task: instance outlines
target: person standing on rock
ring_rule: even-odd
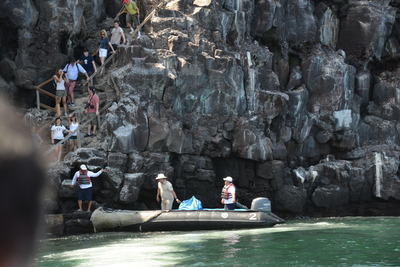
[[[122,44],[126,43],[126,40],[125,35],[122,28],[119,26],[119,22],[120,21],[116,20],[114,22],[114,27],[111,31],[111,43],[115,51],[117,48],[121,43],[121,38],[122,40]]]
[[[132,34],[134,33],[133,24],[136,28],[138,25],[138,16],[139,10],[135,2],[127,0],[124,0],[123,3],[124,7],[123,11],[117,14],[117,16],[119,16],[123,13],[126,13],[126,22],[127,26],[131,29],[130,34]]]
[[[229,176],[224,178],[223,179],[225,183],[225,184],[222,190],[221,195],[221,203],[224,204],[224,209],[227,210],[234,210],[236,206],[236,189],[233,183],[233,181],[232,177]]]
[[[60,108],[60,104],[61,100],[63,104],[64,114],[66,117],[67,115],[67,105],[66,100],[67,96],[65,83],[66,79],[65,75],[62,69],[58,69],[53,77],[53,79],[56,85],[56,117],[61,116]]]
[[[93,56],[89,53],[89,49],[85,48],[84,49],[82,56],[79,59],[79,63],[82,64],[83,67],[86,71],[89,77],[90,77],[94,74],[93,73],[97,72],[97,68]],[[91,85],[89,81],[88,83],[88,87]]]
[[[78,207],[79,207],[78,211],[82,211],[82,205],[83,201],[87,201],[88,203],[87,211],[89,212],[91,211],[93,190],[91,179],[100,176],[106,170],[102,169],[95,173],[92,172],[87,169],[86,165],[82,164],[80,167],[80,170],[75,173],[72,181],[70,187],[73,188],[77,184],[78,184],[80,188],[78,192]]]
[[[51,128],[51,141],[53,145],[56,145],[61,142],[64,138],[64,132],[66,131],[66,127],[63,125],[60,117],[58,117],[55,119],[55,123]],[[62,148],[63,143],[61,143],[61,145],[56,146],[55,151],[56,158],[56,162],[58,162],[61,160]]]
[[[66,81],[67,96],[69,100],[69,104],[70,106],[74,106],[75,105],[74,100],[74,89],[76,85],[76,81],[78,77],[79,72],[83,73],[86,77],[87,81],[89,81],[90,80],[88,75],[85,69],[78,63],[77,63],[75,58],[71,57],[70,59],[70,63],[65,66],[63,70],[64,73],[66,73],[67,80]]]
[[[107,34],[106,30],[102,29],[100,33],[101,37],[99,50],[98,51],[101,64],[101,66],[103,66],[101,69],[100,74],[102,74],[104,73],[105,65],[104,67],[103,65],[107,56],[108,52],[108,48],[109,46],[112,50],[112,53],[115,53],[115,51],[108,37],[107,38]]]
[[[76,151],[78,143],[78,139],[77,141],[79,129],[79,124],[75,115],[74,114],[70,114],[69,117],[70,123],[69,128],[69,132],[72,134],[69,139],[69,147],[70,151]]]
[[[164,174],[160,173],[156,178],[158,182],[157,196],[156,197],[157,202],[160,202],[161,199],[161,209],[164,210],[171,210],[173,204],[174,198],[178,204],[182,202],[178,199],[176,194],[171,183],[165,179],[167,179],[167,178]]]
[[[100,115],[99,110],[99,98],[94,87],[90,86],[88,90],[89,94],[85,112],[87,116],[87,119],[90,120],[89,125],[88,123],[87,133],[85,137],[89,137],[96,134],[97,120],[97,116],[99,116]],[[93,131],[91,133],[91,131],[92,126],[93,127]]]

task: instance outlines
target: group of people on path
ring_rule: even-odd
[[[59,97],[58,104],[62,101],[64,108],[64,114],[67,115],[67,107],[66,103],[68,98],[68,106],[74,106],[74,90],[79,72],[85,75],[89,85],[91,75],[98,71],[92,55],[85,49],[84,53],[79,60],[79,62],[72,58],[69,63],[62,69],[58,69],[56,73],[53,77],[56,83],[57,97]],[[71,186],[74,187],[77,183],[80,187],[78,198],[78,203],[79,211],[82,211],[82,201],[88,201],[88,206],[87,210],[90,211],[92,200],[92,184],[90,178],[99,176],[105,170],[103,169],[96,173],[87,170],[86,165],[81,165],[80,170],[75,173]],[[111,39],[109,39],[106,30],[101,30],[100,34],[101,36],[98,52],[101,64],[103,65],[110,49],[115,53],[119,45],[126,43],[126,39],[123,29],[120,27],[119,20],[114,20],[114,27],[111,31]],[[172,185],[164,174],[160,173],[156,178],[158,185],[156,199],[161,205],[161,210],[171,210],[174,202],[181,203],[174,190]],[[76,137],[79,124],[75,116],[72,113],[69,117],[70,121],[69,129],[62,125],[60,117],[56,118],[55,123],[51,128],[52,144],[56,144],[64,139],[64,132],[72,133],[70,140],[70,150],[75,151],[77,146]],[[236,189],[233,183],[232,177],[227,177],[223,178],[225,185],[222,190],[221,197],[221,202],[224,206],[226,210],[234,210],[236,205]],[[134,26],[137,27],[139,23],[138,17],[139,13],[139,9],[134,1],[123,0],[123,9],[116,16],[126,13],[126,23],[130,30],[130,34],[134,33]],[[88,87],[89,97],[86,107],[86,112],[92,122],[95,116],[99,114],[99,99],[95,91],[94,87]],[[89,125],[86,137],[96,133],[96,124]],[[60,145],[56,150],[57,162],[61,157],[62,147]],[[104,66],[100,71],[104,74]],[[140,32],[138,32],[138,38],[140,38]],[[91,131],[93,125],[93,131]]]
[[[70,57],[69,61],[63,69],[59,68],[54,75],[53,78],[56,89],[56,115],[55,126],[57,123],[57,119],[61,120],[62,115],[68,117],[69,112],[68,109],[75,106],[75,95],[74,93],[79,74],[80,73],[85,76],[89,94],[87,104],[85,108],[85,112],[91,120],[91,122],[95,121],[94,117],[99,115],[99,98],[95,91],[91,83],[90,77],[98,71],[95,61],[88,48],[84,48],[82,56],[77,61],[74,57]],[[101,66],[104,65],[109,49],[114,53],[116,53],[118,46],[127,42],[127,40],[123,30],[120,26],[119,20],[115,20],[113,29],[111,31],[111,39],[109,39],[106,30],[100,30],[100,44],[97,51],[100,61]],[[138,21],[139,9],[137,5],[134,1],[127,0],[123,0],[123,7],[117,15],[117,17],[126,12],[126,22],[132,33],[134,32],[134,27],[138,26]],[[96,123],[90,123],[87,132],[87,136],[91,136],[96,134]],[[56,159],[60,161],[60,148],[56,148]],[[78,123],[76,117],[73,116],[74,122],[73,129]],[[100,69],[100,74],[104,74],[104,66]],[[76,144],[73,144],[73,150],[76,150]],[[61,103],[63,106],[63,113],[61,113]],[[61,134],[56,135],[61,138],[62,130]],[[54,135],[54,130],[52,130],[52,136]],[[54,142],[53,136],[52,143]]]
[[[93,55],[91,55],[88,48],[84,48],[83,55],[77,60],[73,57],[71,57],[68,64],[67,63],[63,69],[57,69],[53,77],[56,89],[56,110],[57,116],[61,116],[60,105],[63,104],[63,115],[67,116],[69,107],[75,106],[75,99],[74,92],[79,73],[83,74],[85,76],[88,87],[91,85],[90,78],[93,74],[97,72],[97,67]],[[101,66],[104,65],[109,49],[113,52],[110,53],[116,53],[118,46],[127,42],[127,40],[123,30],[120,26],[119,20],[115,20],[113,29],[111,31],[111,36],[110,40],[107,33],[104,29],[100,31],[100,42],[99,47],[96,53],[99,57]],[[138,27],[138,19],[139,9],[134,1],[124,0],[122,10],[117,15],[117,17],[126,12],[126,22],[132,33],[134,32],[133,26]],[[101,67],[100,75],[104,73],[105,68]]]
[[[65,137],[65,133],[70,133],[71,135],[69,138],[69,147],[70,151],[76,151],[78,145],[79,123],[77,117],[74,112],[68,115],[69,123],[68,130],[62,123],[61,117],[57,117],[54,122],[54,124],[51,128],[51,142],[53,145],[62,144],[55,147],[55,158],[57,162],[61,160],[61,158],[63,147],[63,141]],[[96,118],[99,114],[99,110],[100,100],[98,96],[94,87],[89,87],[88,90],[89,95],[86,104],[84,113],[86,114],[86,119],[90,121],[87,127],[87,133],[84,137],[90,137],[96,135],[97,125],[98,121]]]

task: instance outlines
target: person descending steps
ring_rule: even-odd
[[[136,28],[138,25],[138,18],[139,10],[135,2],[127,0],[124,0],[123,3],[124,7],[122,11],[117,14],[117,16],[119,16],[124,13],[126,13],[126,23],[128,27],[129,27],[131,31],[128,33],[133,34],[134,32],[133,24]]]

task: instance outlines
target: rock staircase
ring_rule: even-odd
[[[160,102],[166,93],[157,88],[157,83],[162,83],[164,88],[175,84],[176,72],[180,65],[196,57],[200,53],[213,58],[216,53],[216,45],[208,40],[204,35],[211,34],[199,29],[197,18],[200,8],[187,9],[176,6],[181,5],[181,1],[173,1],[164,7],[165,1],[161,1],[157,6],[143,22],[142,26],[149,21],[148,33],[142,33],[141,39],[136,39],[137,29],[134,34],[130,36],[125,28],[128,44],[119,46],[117,53],[109,56],[106,62],[105,74],[99,75],[99,70],[94,76],[94,85],[97,89],[102,105],[123,98],[125,93],[119,89],[124,84],[130,84],[132,88],[128,90],[133,94],[141,95],[146,98],[153,97]],[[76,107],[69,110],[76,111],[79,119],[83,119],[78,107],[82,107],[87,98],[86,85],[82,83],[76,93]],[[82,144],[86,147],[97,147],[102,140],[98,134],[95,138],[86,138]],[[52,119],[44,125],[49,138],[50,127]],[[123,75],[125,81],[120,81],[121,73],[131,73],[130,77]],[[178,9],[188,11],[188,16]],[[202,35],[193,33],[202,31]],[[106,119],[103,114],[101,120]],[[84,133],[87,129],[81,129]]]

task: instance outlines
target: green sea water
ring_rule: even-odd
[[[81,235],[50,239],[41,241],[38,256],[34,263],[38,266],[134,266],[287,266],[400,266],[400,217],[348,217],[344,218],[315,219],[290,221],[270,228],[245,230],[209,231],[177,232],[130,233],[103,233],[87,235]]]

